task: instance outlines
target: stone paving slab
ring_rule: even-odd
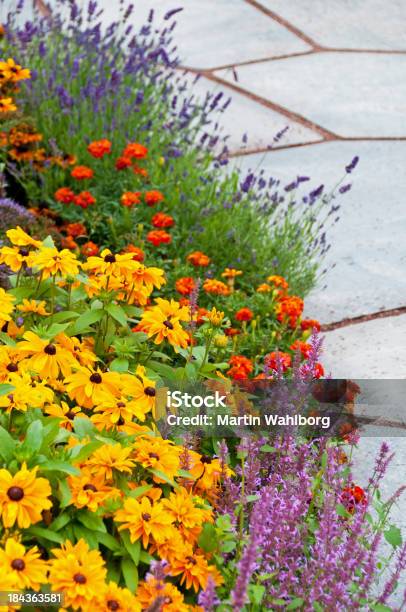
[[[325,0],[259,0],[260,4],[276,13],[304,32],[322,46],[348,48],[390,50],[406,50],[406,3],[402,0],[328,0],[327,4]]]
[[[406,254],[405,244],[406,228],[406,209],[405,204],[406,174],[404,168],[404,161],[406,157],[406,142],[332,142],[306,147],[301,147],[243,157],[234,162],[244,169],[257,168],[261,161],[266,173],[280,179],[283,186],[299,175],[311,176],[313,187],[323,183],[330,189],[343,174],[344,166],[356,155],[360,156],[359,166],[349,178],[353,183],[353,189],[335,201],[342,204],[339,222],[328,233],[328,240],[332,245],[326,260],[326,266],[337,265],[329,270],[318,286],[305,300],[306,315],[318,317],[325,324],[348,318],[406,305],[406,278],[405,274]],[[394,336],[394,346],[399,347],[400,339]]]
[[[238,83],[243,88],[299,114],[334,133],[344,137],[395,137],[406,136],[405,112],[406,100],[406,55],[338,53],[319,53],[310,55],[237,67]],[[229,82],[235,80],[231,70],[223,70],[215,73]]]
[[[195,68],[209,68],[248,61],[255,59],[305,51],[311,47],[273,20],[265,18],[262,13],[242,0],[189,0],[182,2],[171,0],[143,0],[135,3],[135,10],[130,22],[140,26],[145,22],[152,7],[155,11],[158,23],[169,10],[180,7],[184,7],[183,11],[177,14],[177,26],[175,30],[175,40],[182,63]],[[99,4],[105,9],[108,23],[118,15],[118,4],[109,0],[100,0]]]

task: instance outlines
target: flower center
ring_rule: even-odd
[[[75,573],[73,577],[74,582],[75,582],[78,584],[85,584],[87,581],[86,576],[85,576],[81,573]]]
[[[19,254],[24,257],[27,257],[29,254],[29,250],[26,248],[20,248],[19,250]]]
[[[107,608],[110,610],[115,611],[119,610],[120,606],[118,602],[115,600],[108,600],[107,603]]]
[[[153,459],[159,460],[159,455],[156,453],[151,452],[150,454],[149,452],[149,457],[151,458],[155,458]]]
[[[123,402],[118,402],[117,404],[117,408],[123,408],[127,405]]]
[[[49,355],[55,355],[56,353],[56,346],[51,343],[44,347],[44,352]]]
[[[18,486],[12,486],[7,490],[7,494],[10,500],[15,501],[20,501],[24,496],[24,492],[22,488]]]
[[[23,571],[25,568],[25,563],[23,559],[19,558],[12,560],[11,565],[12,569],[19,571]]]
[[[90,376],[90,380],[92,383],[99,384],[102,382],[102,378],[100,374],[96,372]]]
[[[155,388],[148,386],[144,389],[144,392],[147,396],[154,397],[156,394]]]
[[[142,519],[147,522],[150,521],[151,517],[151,514],[147,513],[143,513],[142,515]]]
[[[169,329],[169,330],[173,330],[174,328],[173,324],[168,320],[165,320],[163,323],[163,325]]]
[[[104,261],[107,263],[114,263],[116,260],[116,258],[114,254],[109,254],[104,257]]]
[[[213,459],[209,456],[203,455],[201,458],[201,463],[206,464],[211,464],[212,460]]]
[[[93,484],[89,483],[85,485],[84,484],[83,490],[89,490],[95,492],[97,492],[97,489]]]
[[[66,414],[65,416],[70,420],[73,420],[74,419],[76,415],[74,411],[73,410],[69,410]]]
[[[186,558],[189,563],[193,565],[196,565],[197,562],[196,561],[192,556],[187,556]]]
[[[125,421],[124,421],[123,417],[120,416],[120,417],[117,422],[117,425],[120,426],[124,425]]]
[[[9,372],[16,372],[18,370],[18,366],[17,365],[13,363],[9,363],[6,368]]]

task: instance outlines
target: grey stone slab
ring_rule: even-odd
[[[338,53],[320,53],[316,54],[248,65],[238,67],[237,72],[239,83],[243,88],[299,114],[334,133],[344,137],[377,137],[393,137],[406,136],[405,108],[406,104],[406,55]],[[223,78],[231,81],[235,78],[230,70],[223,70],[216,73]]]
[[[359,155],[360,161],[356,170],[348,178],[353,184],[353,189],[334,202],[341,205],[339,222],[328,231],[327,236],[331,248],[323,265],[329,268],[316,289],[305,300],[305,311],[307,315],[318,318],[324,323],[339,321],[347,317],[351,317],[406,305],[406,204],[405,200],[406,180],[405,166],[406,142],[333,142],[302,147],[243,157],[234,162],[245,170],[254,169],[262,166],[267,174],[281,180],[281,185],[289,184],[297,175],[311,176],[311,187],[324,183],[327,192],[343,174],[344,167],[355,155]],[[309,191],[309,183],[303,183]]]
[[[134,25],[142,25],[146,21],[150,9],[153,8],[156,14],[155,24],[162,23],[164,15],[171,9],[184,7],[183,11],[177,14],[177,26],[174,33],[174,42],[178,48],[179,56],[183,64],[196,68],[209,68],[248,61],[255,59],[304,51],[310,47],[283,27],[272,20],[265,18],[263,14],[242,0],[189,0],[177,3],[172,0],[144,0],[135,4],[135,10],[130,20]],[[107,0],[100,0],[99,4],[105,9],[104,23],[108,23],[118,16],[118,3]]]
[[[406,3],[402,0],[328,0],[328,4],[323,0],[259,0],[263,6],[273,11],[290,22],[322,46],[345,48],[391,50],[406,50]]]

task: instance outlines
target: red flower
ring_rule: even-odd
[[[163,230],[153,230],[148,233],[146,237],[146,240],[155,246],[159,246],[161,244],[167,244],[171,243],[172,238],[171,238],[170,234],[169,234]]]
[[[140,166],[135,165],[133,169],[134,174],[139,175],[145,178],[149,177],[148,176],[148,171],[144,168],[138,167]]]
[[[162,201],[163,201],[164,197],[162,193],[156,190],[152,190],[145,193],[144,198],[145,196],[145,201],[148,206],[153,206],[158,203]]]
[[[149,150],[144,146],[138,143],[131,143],[127,145],[122,154],[122,156],[132,159],[140,159],[145,158]]]
[[[141,248],[135,246],[131,244],[124,249],[124,252],[131,253],[133,254],[133,260],[137,261],[141,263],[145,260],[145,255]]]
[[[319,322],[317,320],[311,319],[303,319],[300,324],[301,329],[305,331],[306,330],[310,329],[311,330],[316,329],[316,331],[320,331],[321,327]]]
[[[200,251],[196,251],[191,253],[186,258],[188,262],[195,266],[200,266],[204,267],[209,265],[210,261],[210,259],[207,255]]]
[[[184,277],[179,279],[178,279],[175,284],[175,288],[180,294],[185,296],[190,294],[193,290],[195,287],[195,280],[191,277]]]
[[[105,154],[109,154],[111,151],[111,146],[112,146],[110,141],[106,139],[100,139],[102,140],[95,141],[89,144],[87,148],[88,152],[95,158],[102,158]]]
[[[282,296],[279,300],[276,306],[276,312],[278,321],[282,323],[288,323],[291,328],[296,328],[298,318],[301,316],[303,310],[304,304],[303,300],[297,296]]]
[[[134,192],[128,191],[123,193],[121,197],[121,202],[123,206],[130,207],[141,203],[140,196],[141,196],[141,192]]]
[[[289,354],[279,351],[275,351],[277,352],[272,352],[265,356],[264,361],[265,365],[269,368],[276,371],[280,368],[285,372],[291,365],[291,358]]]
[[[94,204],[95,204],[96,200],[89,191],[82,191],[81,193],[76,196],[75,197],[74,201],[75,205],[82,207],[84,209]]]
[[[132,163],[132,160],[128,157],[124,157],[122,156],[117,159],[115,163],[115,166],[117,170],[122,170],[126,168],[131,167]]]
[[[152,225],[157,228],[168,228],[173,226],[175,222],[174,221],[173,217],[164,213],[160,212],[157,212],[152,218]]]
[[[94,174],[93,170],[92,169],[88,167],[83,165],[78,165],[80,166],[76,166],[71,172],[71,175],[74,179],[79,180],[84,180],[93,178]]]
[[[73,202],[75,198],[75,194],[74,193],[70,188],[66,187],[62,187],[55,192],[54,196],[57,201],[63,203],[68,204]]]
[[[93,242],[89,241],[82,245],[81,249],[81,253],[85,256],[87,257],[94,256],[98,255],[99,251],[99,247]]]
[[[224,331],[225,335],[229,337],[233,337],[240,334],[241,332],[241,330],[236,328],[230,327],[231,328],[226,328]]]
[[[235,315],[236,320],[241,322],[246,321],[250,321],[252,320],[254,315],[250,309],[246,307],[243,308],[241,308]]]
[[[77,244],[71,235],[68,236],[61,239],[61,244],[62,248],[71,250],[75,250],[76,249],[78,245]]]
[[[235,355],[230,358],[229,363],[232,366],[227,372],[228,375],[235,380],[242,380],[246,379],[253,370],[253,365],[250,359],[244,356],[240,355]]]
[[[344,488],[341,495],[341,501],[346,508],[349,513],[354,513],[356,505],[361,504],[366,506],[367,498],[365,492],[362,488],[356,485],[352,484],[352,486]]]
[[[315,378],[318,379],[324,376],[324,370],[323,365],[317,362],[314,367],[314,371],[313,373]]]
[[[81,235],[86,235],[86,230],[85,226],[81,223],[71,223],[66,226],[66,230],[69,235],[73,237],[77,237]]]
[[[303,342],[299,340],[296,340],[290,347],[291,350],[296,352],[299,351],[304,359],[308,359],[310,353],[311,347],[311,345],[307,343]]]

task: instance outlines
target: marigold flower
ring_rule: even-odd
[[[226,284],[221,281],[214,279],[206,279],[203,284],[203,288],[207,293],[215,295],[219,295],[228,296],[230,293],[230,288]]]
[[[96,200],[92,194],[88,191],[83,191],[74,197],[74,204],[85,209],[92,205],[96,203]]]
[[[271,291],[272,289],[270,285],[266,283],[263,283],[259,285],[256,291],[260,293],[266,293]]]
[[[297,324],[298,319],[301,315],[304,307],[304,303],[302,299],[297,296],[282,296],[278,301],[276,305],[276,312],[278,321],[282,323],[288,323],[291,328],[295,328]]]
[[[31,74],[29,69],[24,69],[19,65],[11,58],[10,58],[5,61],[0,61],[0,74],[2,79],[9,80],[12,82],[17,82],[21,80],[25,80],[30,78]]]
[[[47,582],[48,563],[40,558],[40,553],[36,545],[27,550],[24,545],[12,538],[7,538],[4,548],[0,548],[0,572],[10,575],[13,585],[15,589],[31,589],[36,591],[40,589],[42,584]]]
[[[143,250],[142,249],[131,244],[124,249],[124,252],[131,253],[133,257],[132,257],[134,261],[137,261],[141,263],[143,262],[145,258],[145,254]]]
[[[243,272],[239,270],[232,268],[226,268],[222,274],[221,275],[223,278],[232,279],[243,274]]]
[[[315,378],[322,378],[320,377],[324,376],[324,368],[321,364],[317,362],[314,367],[313,372]]]
[[[76,222],[78,223],[71,223],[66,226],[66,230],[69,236],[76,237],[86,235],[86,227],[81,223]]]
[[[101,158],[105,155],[110,153],[112,144],[108,139],[102,139],[97,141],[94,141],[88,145],[87,149],[90,154],[95,158]]]
[[[169,514],[161,502],[157,502],[152,504],[148,497],[144,496],[139,502],[137,499],[127,498],[122,509],[117,511],[115,515],[115,520],[124,524],[119,526],[119,530],[128,529],[130,534],[130,541],[134,542],[141,538],[143,547],[147,548],[152,538],[157,542],[161,542],[166,539],[170,538],[173,531],[172,523],[175,521]]]
[[[73,203],[75,199],[75,195],[74,193],[70,188],[66,187],[62,187],[57,190],[54,195],[56,201],[67,204],[72,203]]]
[[[13,112],[17,110],[17,107],[11,97],[7,98],[0,98],[0,113],[6,113]]]
[[[253,366],[252,361],[248,358],[242,355],[233,355],[229,360],[229,364],[232,366],[227,372],[228,375],[235,380],[242,380],[248,378],[249,374],[253,371]]]
[[[343,489],[341,496],[341,501],[346,508],[351,514],[355,512],[356,506],[360,504],[365,506],[367,503],[367,497],[365,491],[360,487],[356,485],[352,484],[352,485]]]
[[[270,353],[264,357],[264,362],[267,367],[271,369],[276,371],[280,369],[285,372],[291,365],[292,361],[291,356],[287,353],[280,351],[275,351]]]
[[[144,194],[144,198],[147,205],[151,207],[160,202],[163,201],[164,197],[162,193],[161,192],[156,190],[151,190],[153,191],[148,191]]]
[[[191,253],[186,258],[188,262],[197,267],[198,266],[207,267],[210,263],[210,258],[202,252],[200,251],[195,251]]]
[[[38,314],[42,316],[47,316],[52,313],[46,311],[46,304],[45,300],[38,301],[33,299],[29,300],[24,298],[21,304],[17,305],[17,309],[22,312]]]
[[[225,335],[229,337],[233,337],[238,335],[241,334],[241,330],[236,328],[230,327],[224,330]]]
[[[32,266],[38,269],[42,274],[43,279],[47,279],[51,276],[60,275],[64,277],[69,276],[75,276],[79,270],[80,264],[73,253],[66,249],[59,251],[54,247],[42,247],[37,253],[33,254],[32,260]]]
[[[147,178],[148,176],[148,170],[144,168],[137,166],[139,165],[134,165],[133,169],[133,173],[136,175],[143,176],[141,177]]]
[[[287,290],[288,288],[288,284],[286,280],[281,276],[276,275],[272,275],[267,277],[267,281],[273,285],[275,287],[279,288],[283,290]]]
[[[131,158],[122,156],[123,157],[120,157],[116,160],[115,165],[116,169],[119,170],[119,171],[132,166],[132,162]]]
[[[87,166],[83,165],[78,165],[73,168],[71,172],[71,175],[74,179],[79,180],[87,180],[93,178],[94,174],[93,170]]]
[[[162,230],[152,230],[147,234],[146,239],[149,242],[155,246],[159,246],[162,244],[167,244],[171,243],[172,239],[170,235],[166,231]]]
[[[300,351],[301,355],[304,359],[308,359],[311,349],[312,348],[310,344],[300,341],[301,340],[296,340],[290,347],[289,346],[290,350],[295,351],[295,352]]]
[[[141,196],[141,192],[134,192],[126,191],[121,197],[121,202],[123,206],[130,207],[141,203],[140,196]]]
[[[38,478],[36,474],[38,470],[38,465],[31,470],[28,470],[24,462],[22,466],[17,473],[13,475],[6,469],[0,469],[0,514],[5,528],[10,528],[17,522],[19,529],[26,529],[31,525],[42,520],[41,511],[52,508],[52,503],[49,498],[52,492],[49,482],[44,478]]]
[[[65,379],[66,389],[70,398],[74,400],[81,406],[85,408],[90,408],[102,401],[105,401],[119,394],[120,380],[120,374],[113,372],[103,372],[98,369],[94,371],[92,368],[80,367],[72,374]]]
[[[249,308],[245,307],[243,308],[242,308],[235,314],[235,318],[236,320],[241,322],[246,321],[251,321],[253,318],[253,313]]]
[[[61,246],[72,251],[76,250],[78,248],[78,244],[77,244],[72,236],[65,236],[67,237],[62,237],[61,242]]]
[[[122,156],[126,158],[135,159],[141,159],[147,157],[148,149],[144,145],[137,143],[129,143],[123,151]]]
[[[50,560],[49,582],[53,591],[64,593],[64,607],[89,612],[99,608],[97,601],[103,596],[105,589],[105,583],[106,571],[103,558],[98,550],[89,550],[89,546],[82,538],[74,545],[68,540],[59,548],[51,549],[55,559]]]
[[[321,327],[319,321],[312,319],[303,319],[300,324],[300,326],[303,331],[316,329],[316,331],[320,331]]]
[[[99,247],[94,242],[90,241],[89,241],[85,243],[84,243],[81,248],[81,253],[86,257],[94,256],[98,255],[99,251]]]
[[[182,277],[176,281],[175,286],[176,290],[182,295],[186,296],[191,294],[195,288],[196,282],[192,277]]]
[[[167,228],[172,227],[175,223],[173,217],[164,213],[160,212],[157,212],[152,218],[152,225],[157,228]]]

